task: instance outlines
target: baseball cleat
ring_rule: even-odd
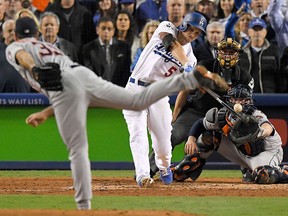
[[[148,177],[142,177],[137,183],[141,188],[145,188],[150,187],[150,185],[154,183],[154,180],[152,178]]]
[[[160,178],[164,184],[171,184],[173,181],[173,175],[171,170],[169,166],[168,168],[164,170],[160,170]]]
[[[80,210],[91,210],[91,201],[89,200],[82,200],[84,201],[79,201],[77,204],[77,209]]]

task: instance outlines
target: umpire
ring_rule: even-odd
[[[204,93],[198,89],[191,91],[182,91],[178,94],[173,112],[172,129],[171,142],[172,146],[172,150],[178,145],[187,140],[190,129],[194,122],[201,118],[203,118],[208,110],[214,107],[221,108],[221,105],[213,98],[208,94]],[[233,87],[239,84],[248,85],[252,90],[254,87],[254,81],[251,75],[245,70],[239,67],[238,63],[240,55],[242,51],[241,46],[237,41],[232,38],[227,37],[220,41],[215,48],[216,55],[216,59],[200,61],[197,65],[204,65],[210,72],[217,73],[226,80],[230,87]],[[158,170],[155,164],[154,157],[154,151],[150,155],[150,175],[154,176]],[[216,93],[222,96],[226,94],[226,92],[220,92],[216,91]]]

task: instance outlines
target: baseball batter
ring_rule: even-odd
[[[166,21],[160,23],[149,42],[144,49],[125,88],[132,92],[140,92],[152,83],[156,82],[175,75],[181,73],[181,69],[188,70],[193,70],[197,63],[197,59],[194,55],[190,42],[194,40],[200,35],[201,31],[205,31],[207,22],[204,16],[199,13],[194,12],[186,15],[182,24],[178,29],[170,22]],[[151,135],[152,142],[152,146],[155,152],[155,162],[160,171],[160,178],[164,184],[171,184],[173,179],[170,168],[171,158],[171,144],[170,140],[172,127],[171,128],[172,114],[169,102],[169,97],[165,97],[155,103],[146,109],[141,111],[124,110],[123,112],[128,128],[130,135],[130,146],[134,162],[136,173],[136,178],[137,184],[141,187],[147,187],[154,181],[150,176],[150,168],[148,155],[149,153],[149,143],[147,133],[147,126]]]
[[[204,73],[195,71],[190,73],[184,73],[164,81],[155,83],[140,93],[136,93],[120,87],[102,79],[89,69],[73,62],[57,48],[48,43],[37,41],[38,33],[37,27],[33,19],[25,17],[17,19],[15,31],[16,41],[7,47],[6,52],[7,59],[29,83],[33,87],[40,92],[44,93],[49,99],[52,105],[41,112],[33,114],[27,118],[27,123],[36,126],[46,120],[46,118],[54,113],[60,134],[66,146],[68,151],[75,191],[75,199],[78,209],[86,210],[91,208],[92,191],[91,186],[91,176],[86,127],[86,118],[88,106],[108,107],[122,109],[127,109],[142,110],[165,96],[184,89],[194,89],[202,83],[205,86],[213,87],[220,82],[227,85],[220,77],[214,79],[199,75]]]

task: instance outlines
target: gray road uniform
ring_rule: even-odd
[[[219,126],[216,122],[216,124],[207,121],[207,115],[203,120],[204,127],[208,130],[214,130],[221,131],[221,141],[218,150],[220,154],[229,160],[239,165],[244,168],[252,170],[260,166],[266,165],[275,166],[279,166],[282,161],[283,157],[282,142],[280,137],[274,127],[269,121],[267,117],[264,113],[259,110],[253,110],[255,111],[251,114],[258,120],[259,126],[266,122],[272,126],[274,130],[271,135],[261,140],[261,143],[251,143],[247,149],[244,145],[237,147]],[[228,117],[228,121],[233,122],[233,116],[231,113]],[[260,147],[255,146],[259,145]],[[209,111],[206,113],[210,113]]]
[[[53,107],[59,131],[63,140],[67,147],[71,164],[72,178],[73,176],[75,191],[75,199],[79,209],[91,209],[90,199],[92,199],[91,178],[90,164],[88,152],[88,144],[86,128],[86,124],[87,110],[89,105],[100,107],[106,107],[122,109],[127,109],[142,110],[163,97],[185,89],[195,89],[197,83],[195,80],[193,73],[187,74],[180,74],[160,82],[155,83],[138,93],[122,88],[102,79],[89,69],[71,61],[61,50],[48,43],[38,41],[34,38],[26,38],[13,43],[7,47],[6,55],[9,62],[29,83],[34,88],[48,97]],[[44,91],[31,75],[31,74],[16,62],[15,55],[19,50],[24,50],[32,55],[37,67],[43,66],[50,61],[60,65],[61,72],[64,91]]]
[[[241,166],[241,170],[243,174],[243,182],[266,183],[284,183],[288,182],[288,167],[280,165],[283,159],[282,141],[279,135],[264,113],[259,110],[252,108],[250,113],[248,114],[255,118],[259,128],[262,124],[267,123],[271,125],[273,129],[272,133],[268,137],[257,136],[254,140],[243,142],[244,143],[232,141],[232,129],[235,134],[236,125],[239,120],[236,116],[225,108],[218,109],[216,108],[211,108],[206,114],[205,118],[200,119],[194,123],[190,131],[189,136],[195,137],[197,139],[201,136],[202,143],[197,142],[197,152],[191,155],[187,155],[181,163],[175,167],[173,176],[176,181],[183,181],[189,177],[194,181],[199,177],[206,162],[206,160],[215,150],[230,161]],[[247,126],[244,131],[248,131],[252,129]]]

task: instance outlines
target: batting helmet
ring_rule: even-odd
[[[228,69],[234,67],[239,60],[239,55],[242,51],[240,43],[237,42],[237,41],[230,37],[229,37],[222,39],[217,45],[215,48],[217,59],[219,62],[221,67]]]
[[[207,20],[206,19],[203,15],[197,12],[193,12],[186,14],[181,25],[177,28],[181,31],[186,31],[188,29],[189,25],[197,28],[201,30],[205,33],[206,33]]]

